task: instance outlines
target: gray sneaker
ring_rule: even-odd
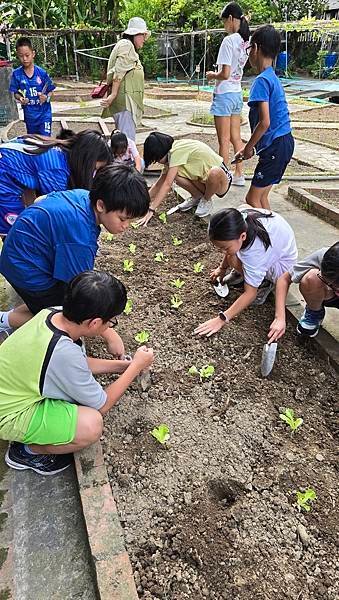
[[[212,201],[208,201],[203,198],[199,201],[199,203],[195,213],[196,216],[202,218],[207,216],[210,215],[212,208]]]
[[[198,197],[198,199],[191,197],[190,197],[178,205],[179,210],[183,212],[185,212],[195,207],[199,204],[200,200]]]
[[[243,275],[234,269],[232,268],[230,272],[223,278],[222,282],[223,286],[225,283],[229,287],[239,287],[243,285],[244,281]]]
[[[264,279],[264,280],[258,289],[256,298],[255,299],[251,304],[251,306],[258,306],[262,305],[266,302],[267,298],[274,288],[274,284],[270,281],[266,279]]]

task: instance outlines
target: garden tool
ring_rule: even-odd
[[[224,298],[229,294],[229,288],[227,284],[228,283],[223,283],[223,281],[218,278],[217,277],[216,283],[212,286],[219,297]]]
[[[166,214],[169,216],[169,215],[173,214],[179,210],[180,210],[180,204],[177,204],[177,205],[169,209]]]
[[[271,372],[273,368],[276,356],[277,348],[277,342],[273,342],[269,344],[267,342],[263,348],[262,354],[261,367],[261,373],[263,377],[267,377]]]

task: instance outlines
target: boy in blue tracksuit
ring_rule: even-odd
[[[246,202],[256,208],[270,209],[268,198],[269,193],[273,185],[280,182],[294,151],[294,140],[292,134],[289,113],[284,91],[280,81],[276,75],[272,65],[279,52],[281,43],[280,34],[270,25],[259,27],[252,35],[248,49],[251,66],[259,73],[251,86],[248,104],[250,108],[249,118],[251,130],[251,138],[240,152],[235,157],[236,161],[250,159],[256,150],[259,160],[254,173],[250,188],[246,197]]]
[[[11,80],[9,90],[14,93],[14,97],[19,101],[23,108],[24,116],[24,120],[26,125],[27,133],[47,136],[51,136],[52,116],[52,112],[50,102],[51,96],[55,86],[46,71],[42,68],[34,64],[35,53],[29,38],[22,37],[17,40],[16,47],[17,56],[22,65],[13,71]]]

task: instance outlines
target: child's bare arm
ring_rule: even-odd
[[[250,139],[244,147],[243,149],[236,153],[234,158],[234,162],[250,159],[254,153],[254,147],[262,137],[270,126],[269,103],[267,102],[258,102],[259,120],[252,134]]]

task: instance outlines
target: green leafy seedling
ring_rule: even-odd
[[[103,235],[104,240],[108,241],[112,241],[113,239],[113,234],[108,232],[105,232]]]
[[[307,488],[304,493],[299,491],[296,492],[297,498],[297,504],[299,511],[304,510],[308,513],[311,509],[311,505],[310,507],[309,503],[315,501],[317,498],[315,491],[311,488]]]
[[[290,426],[290,428],[293,434],[303,423],[303,418],[295,418],[294,415],[294,410],[290,408],[286,408],[283,412],[279,414],[280,419]]]
[[[123,262],[123,268],[124,272],[133,272],[134,268],[134,264],[133,260],[125,259]]]
[[[183,243],[181,239],[177,238],[176,236],[172,236],[172,242],[174,246],[179,246],[183,244],[181,243]]]
[[[209,365],[205,365],[199,370],[200,380],[202,381],[211,377],[212,377],[215,371],[215,369],[213,365],[207,364]]]
[[[199,373],[199,372],[196,366],[194,365],[189,368],[188,373],[191,375],[198,375]]]
[[[123,314],[129,315],[132,311],[133,303],[131,299],[128,299],[126,303],[126,305],[123,312],[125,313]]]
[[[197,273],[201,273],[204,268],[204,265],[202,263],[198,262],[193,265],[193,267],[194,273],[199,274]]]
[[[159,214],[159,220],[164,224],[168,223],[167,222],[167,217],[166,212],[163,212]]]
[[[136,334],[134,339],[140,344],[144,344],[148,342],[150,335],[149,331],[143,330]]]
[[[161,424],[157,427],[154,427],[152,431],[150,433],[159,443],[163,445],[168,441],[170,437],[169,428],[166,424]]]
[[[165,256],[163,252],[162,251],[155,253],[154,261],[157,262],[161,262],[165,260]]]
[[[171,306],[176,309],[178,309],[183,303],[183,302],[178,294],[176,294],[171,297]]]
[[[137,248],[135,244],[134,243],[130,243],[132,244],[129,244],[128,248],[131,254],[135,255],[136,251],[136,247]]]
[[[139,223],[135,222],[132,222],[131,225],[132,228],[135,229],[139,228],[140,224],[139,226]]]
[[[181,289],[185,284],[185,282],[179,278],[177,279],[175,279],[170,282],[172,286],[176,287],[177,289]]]

